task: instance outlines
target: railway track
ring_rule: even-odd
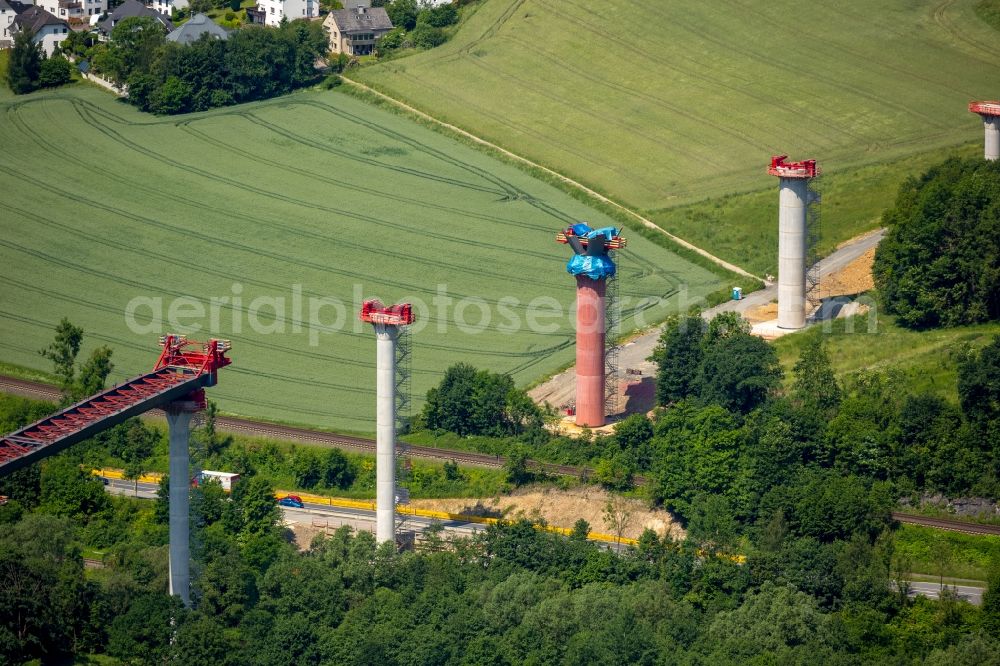
[[[255,421],[236,417],[218,416],[216,420],[217,429],[224,432],[293,441],[345,449],[365,453],[375,453],[375,440],[292,426]],[[458,463],[483,467],[500,468],[507,462],[503,456],[407,444],[409,456],[439,460],[453,460]],[[58,401],[61,397],[60,391],[51,385],[8,377],[0,376],[0,391],[20,395],[31,398]],[[593,470],[589,468],[555,464],[529,460],[529,467],[557,475],[587,477],[593,474]],[[164,416],[161,410],[153,410],[149,415],[161,420]],[[635,483],[645,483],[644,479],[637,477]]]
[[[980,524],[957,520],[941,518],[934,518],[903,513],[893,512],[892,517],[899,522],[971,534],[1000,536],[1000,526]]]
[[[279,439],[339,448],[365,453],[375,453],[375,441],[371,439],[297,427],[256,421],[241,418],[220,416],[215,420],[219,430],[231,433]],[[410,455],[426,459],[451,460],[468,465],[499,468],[507,462],[503,456],[414,445],[407,445]],[[976,524],[958,520],[931,517],[895,512],[891,515],[898,522],[980,535],[1000,535],[1000,526]],[[59,390],[50,385],[0,375],[0,392],[7,392],[32,398],[57,401],[62,397]],[[529,467],[551,474],[587,478],[593,474],[593,469],[589,468],[528,460]],[[645,485],[648,481],[644,476],[635,475],[634,479],[635,485]],[[163,418],[162,410],[155,410],[151,413],[154,418]]]

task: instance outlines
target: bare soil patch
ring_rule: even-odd
[[[583,486],[570,490],[561,490],[554,488],[540,488],[536,486],[523,488],[508,496],[497,496],[489,498],[465,499],[413,500],[412,506],[423,509],[513,519],[522,517],[530,519],[544,519],[549,525],[570,528],[581,517],[589,523],[593,532],[613,533],[613,529],[605,523],[603,515],[610,494],[602,489],[594,486]],[[684,537],[684,531],[667,510],[652,509],[642,500],[628,499],[627,504],[632,518],[622,537],[638,538],[647,526],[662,536],[669,533],[676,540]]]

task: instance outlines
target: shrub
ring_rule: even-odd
[[[410,36],[415,46],[422,48],[432,48],[439,45],[445,41],[446,37],[443,30],[425,23],[417,26],[412,32]]]
[[[61,55],[56,55],[43,61],[40,68],[39,83],[41,87],[57,87],[70,82],[72,77],[71,73],[72,67],[68,60]]]

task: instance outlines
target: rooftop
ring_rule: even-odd
[[[182,44],[189,44],[196,41],[206,34],[216,39],[226,40],[229,35],[228,31],[217,24],[205,14],[199,12],[188,21],[168,34],[166,40]]]
[[[385,9],[381,7],[371,8],[360,7],[353,9],[332,10],[329,15],[343,33],[368,32],[383,30],[390,30],[394,27]]]
[[[137,0],[126,0],[111,12],[106,19],[98,23],[99,31],[105,34],[109,34],[117,23],[121,20],[132,17],[150,17],[159,21],[168,31],[173,29],[173,25],[169,19],[152,9],[147,7]]]
[[[68,28],[68,24],[63,20],[46,11],[40,7],[34,6],[29,6],[18,14],[14,19],[12,26],[16,26],[19,30],[28,29],[32,32],[37,32],[48,25],[62,26]]]

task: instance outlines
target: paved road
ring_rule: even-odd
[[[957,585],[953,585],[946,583],[942,586],[940,583],[921,582],[909,581],[909,590],[908,597],[924,596],[933,599],[938,599],[943,588],[954,589],[960,599],[977,606],[982,604],[982,596],[985,588],[979,587]]]
[[[662,327],[656,327],[623,345],[619,353],[619,367],[622,373],[628,368],[640,370],[643,377],[655,377],[655,365],[646,360],[651,356],[662,331]],[[838,272],[879,243],[884,235],[884,228],[847,244],[819,262],[820,277]],[[556,406],[572,403],[575,395],[575,368],[571,367],[530,391],[530,395],[537,401],[546,401]],[[702,312],[703,318],[710,319],[723,312],[744,312],[752,308],[767,304],[777,298],[777,284],[771,284],[763,289],[750,294],[740,301],[728,301]]]
[[[358,531],[375,532],[376,513],[370,510],[345,507],[332,507],[322,504],[304,503],[304,508],[280,507],[286,527],[294,524],[327,529],[334,529],[347,525]],[[484,524],[457,520],[443,521],[425,517],[397,514],[398,530],[422,533],[433,524],[440,524],[447,533],[459,536],[469,536],[488,527]],[[157,484],[138,482],[138,494],[132,481],[109,479],[105,489],[110,493],[148,499],[156,499]],[[625,546],[596,541],[599,546],[613,550],[625,550]]]

